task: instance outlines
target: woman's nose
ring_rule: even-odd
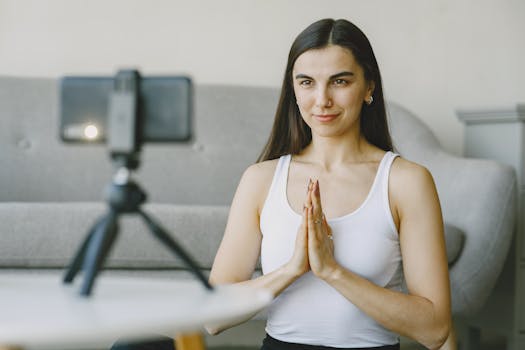
[[[318,88],[318,90],[316,96],[316,106],[320,108],[322,108],[331,107],[332,103],[331,97],[327,88]]]

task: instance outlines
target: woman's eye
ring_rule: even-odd
[[[298,83],[302,86],[310,86],[312,85],[312,81],[310,80],[303,80]]]
[[[335,79],[334,81],[334,85],[340,86],[348,84],[347,83],[347,81],[343,79]]]

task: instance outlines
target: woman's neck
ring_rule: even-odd
[[[360,136],[354,137],[343,137],[339,138],[327,137],[323,137],[316,135],[312,135],[312,141],[300,154],[304,159],[317,164],[327,170],[336,167],[345,163],[357,163],[369,160],[371,153],[375,151],[375,147],[369,144],[364,137]]]

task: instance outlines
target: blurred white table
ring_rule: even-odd
[[[17,272],[12,274],[0,273],[0,347],[39,347],[59,349],[71,349],[89,345],[111,343],[119,338],[138,339],[154,335],[163,335],[174,336],[175,332],[197,330],[205,324],[233,319],[262,308],[271,301],[271,295],[264,291],[232,286],[217,287],[213,292],[208,291],[196,280],[191,280],[106,276],[102,275],[97,279],[93,294],[89,299],[78,295],[81,278],[73,285],[62,285],[61,274],[52,274],[40,275]]]

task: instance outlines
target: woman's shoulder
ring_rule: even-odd
[[[420,164],[413,162],[401,157],[396,157],[391,167],[389,179],[389,195],[392,211],[396,224],[399,228],[399,222],[406,212],[414,211],[413,209],[421,206],[425,199],[432,198],[437,198],[437,194],[434,182],[431,173],[427,168]]]
[[[279,159],[271,159],[273,160],[268,160],[256,163],[249,166],[245,171],[243,177],[248,179],[252,181],[262,182],[266,182],[268,179],[272,179],[276,168],[279,161]]]
[[[241,183],[248,184],[251,186],[256,186],[260,187],[271,183],[277,165],[280,159],[274,159],[256,163],[249,166],[244,172],[242,176]]]
[[[259,215],[263,205],[272,182],[276,167],[280,159],[274,159],[253,164],[246,169],[242,177],[240,187],[249,189],[253,201],[254,199]]]
[[[406,159],[401,156],[397,156],[393,163],[391,172],[392,176],[398,177],[401,180],[414,180],[418,178],[423,177],[431,176],[430,171],[424,166],[420,164]]]
[[[413,195],[422,190],[435,188],[434,181],[431,172],[424,166],[415,162],[406,159],[400,156],[397,156],[393,163],[390,172],[390,187],[393,192],[397,192],[401,195]]]

